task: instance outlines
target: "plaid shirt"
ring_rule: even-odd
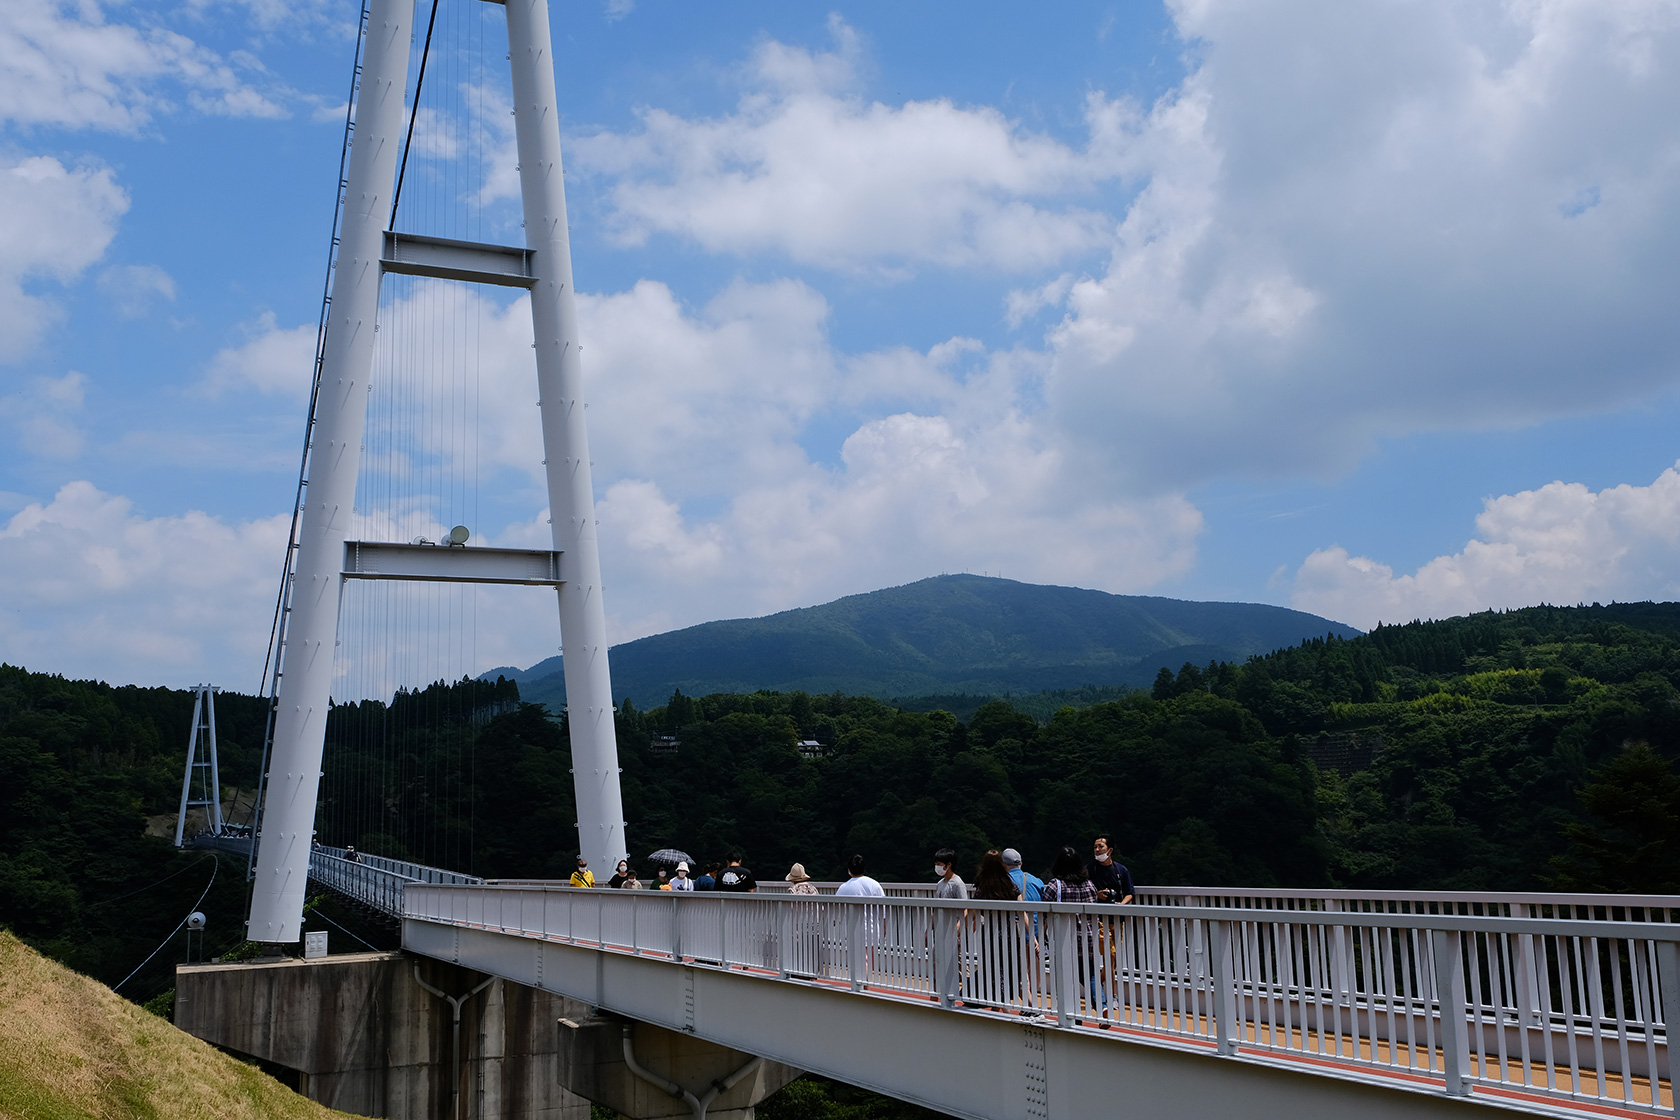
[[[1052,878],[1046,885],[1043,894],[1044,901],[1072,903],[1094,903],[1098,901],[1096,888],[1088,879],[1075,885],[1064,880]]]

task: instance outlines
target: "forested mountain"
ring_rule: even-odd
[[[887,698],[931,694],[1018,695],[1092,685],[1148,685],[1161,666],[1243,659],[1330,633],[1349,638],[1358,631],[1315,615],[1263,604],[1194,602],[1025,583],[992,577],[949,575],[760,618],[717,621],[624,643],[611,649],[614,693],[644,706],[662,703],[677,688],[690,695],[766,690],[846,693]],[[524,670],[503,667],[483,675],[517,680],[526,699],[559,708],[565,704],[559,657]]]
[[[627,819],[638,854],[673,845],[708,860],[739,846],[760,875],[779,875],[796,859],[818,876],[835,876],[845,855],[861,850],[882,878],[922,878],[933,848],[954,845],[966,868],[986,846],[1015,845],[1040,869],[1056,846],[1111,832],[1140,882],[1390,888],[1680,890],[1680,604],[1529,609],[1385,628],[1349,639],[1326,637],[1240,662],[1187,663],[1140,690],[1035,718],[998,699],[963,717],[837,693],[676,694],[650,710],[625,701],[618,719]],[[125,977],[183,916],[206,886],[215,858],[175,850],[145,831],[147,818],[174,813],[192,694],[71,681],[0,667],[0,925],[109,984]],[[514,683],[466,681],[334,709],[319,823],[322,839],[506,878],[566,873],[577,837],[564,719],[519,699]],[[262,701],[223,694],[218,700],[225,783],[254,783]],[[207,900],[213,953],[238,941],[244,902],[243,862],[225,866]],[[166,985],[171,949],[122,991],[142,997]]]
[[[208,853],[179,853],[171,844],[194,698],[191,692],[156,688],[114,687],[0,666],[0,924],[63,963],[112,985],[125,978],[186,915],[209,886],[201,906],[210,917],[212,945],[243,941],[244,861],[219,863]],[[254,698],[222,693],[216,698],[222,779],[227,786],[254,786],[264,729],[265,703]],[[171,985],[174,960],[160,953],[160,960],[121,992],[144,999]],[[147,818],[167,815],[149,834]]]

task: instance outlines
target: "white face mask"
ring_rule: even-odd
[[[1110,854],[1106,852],[1095,855],[1098,862],[1106,863],[1110,862],[1111,858]]]
[[[934,871],[937,876],[943,878],[947,873],[947,869],[946,865],[940,864],[934,864]]]
[[[685,870],[679,870],[677,874],[679,878],[686,878],[689,873]]]

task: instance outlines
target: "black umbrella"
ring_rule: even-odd
[[[674,869],[678,863],[688,863],[692,869],[695,862],[688,854],[680,850],[668,848],[653,852],[647,859],[651,863]]]

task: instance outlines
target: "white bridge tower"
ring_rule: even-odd
[[[619,778],[574,296],[547,0],[509,0],[505,2],[526,246],[520,248],[400,234],[388,229],[403,131],[414,0],[371,0],[344,192],[342,223],[323,344],[289,588],[283,588],[276,703],[257,844],[248,937],[255,942],[291,943],[299,940],[319,789],[343,581],[356,578],[550,585],[557,588],[581,854],[599,869],[627,856]],[[386,272],[525,288],[530,295],[553,551],[428,546],[349,539],[373,359],[381,279]]]

